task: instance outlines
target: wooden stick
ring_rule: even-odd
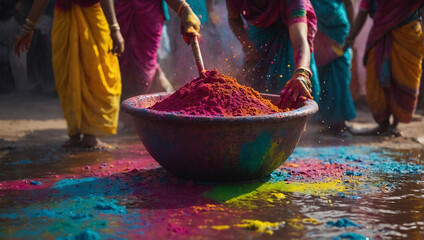
[[[194,37],[190,39],[190,43],[192,47],[193,55],[195,60],[196,66],[198,70],[199,74],[199,76],[203,78],[204,77],[203,73],[205,70],[203,61],[199,45],[198,40],[196,35],[195,37]]]

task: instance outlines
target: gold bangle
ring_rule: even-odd
[[[310,90],[312,89],[312,85],[308,75],[303,72],[298,72],[294,74],[293,77],[294,78],[295,78],[299,75],[301,75],[305,77],[305,79],[298,79]]]
[[[31,29],[24,28],[23,27],[22,32],[32,32],[35,30]]]
[[[305,73],[307,75],[308,79],[311,79],[313,76],[312,71],[305,67],[300,67],[298,68],[294,71],[294,73],[301,72]]]
[[[183,11],[184,7],[189,7],[189,4],[187,2],[183,1],[178,8],[177,12],[177,16],[180,17],[181,17],[181,15]]]
[[[24,31],[25,30],[29,32],[34,30],[34,27],[29,25],[30,24],[25,23],[22,27]]]
[[[296,76],[301,75],[308,79],[309,79],[309,76],[307,75],[303,72],[296,72],[293,76],[293,78],[298,77]]]
[[[28,18],[26,18],[26,23],[31,26],[34,27],[35,27],[36,23],[37,22],[34,22]]]
[[[109,26],[111,32],[115,32],[120,30],[120,27],[118,23],[116,23]]]

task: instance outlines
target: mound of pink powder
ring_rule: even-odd
[[[261,97],[259,93],[250,87],[243,86],[237,83],[236,79],[222,74],[215,70],[204,72],[205,78],[197,78],[187,83],[172,95],[162,101],[157,103],[148,109],[190,115],[213,116],[250,116],[271,114],[283,111],[269,101]]]

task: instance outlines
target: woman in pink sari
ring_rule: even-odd
[[[149,90],[155,74],[161,71],[157,61],[157,53],[161,37],[163,24],[167,14],[164,10],[164,2],[161,0],[117,0],[115,3],[116,15],[121,28],[121,32],[125,40],[125,47],[127,50],[119,57],[122,77],[122,100],[134,96],[147,93]],[[166,0],[166,2],[172,9],[176,11],[181,20],[181,32],[184,36],[187,43],[189,42],[189,37],[199,36],[200,22],[187,3],[183,0]]]

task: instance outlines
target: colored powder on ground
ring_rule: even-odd
[[[369,238],[359,234],[351,232],[347,232],[349,233],[344,233],[339,235],[339,236],[333,238],[333,240],[344,240],[342,239],[349,240],[372,240],[372,238]]]
[[[203,196],[213,199],[219,202],[238,205],[246,205],[252,202],[247,200],[262,199],[268,199],[275,191],[282,192],[291,192],[307,194],[318,195],[331,194],[341,192],[345,189],[343,182],[337,179],[332,181],[324,182],[307,183],[293,182],[284,182],[286,181],[271,183],[272,182],[249,184],[223,185],[215,186],[213,190],[204,193]],[[247,205],[246,207],[254,207],[253,202],[251,206]]]
[[[27,159],[22,159],[24,160],[19,160],[12,162],[3,164],[6,165],[22,165],[31,164],[32,162],[31,160]]]
[[[212,226],[210,227],[216,230],[225,230],[230,228],[230,226],[228,225],[219,225],[215,226]]]
[[[243,219],[241,224],[236,224],[233,226],[244,228],[253,231],[261,233],[266,233],[272,235],[274,231],[279,229],[279,228],[284,226],[285,222],[270,222],[257,220]]]
[[[162,101],[157,103],[148,109],[190,115],[215,116],[250,116],[271,114],[283,111],[269,101],[261,97],[259,93],[252,88],[243,86],[237,83],[236,79],[222,74],[214,70],[204,72],[205,78],[197,78],[192,81],[187,83],[172,95]]]
[[[30,184],[32,185],[36,185],[36,186],[44,184],[42,182],[38,181],[31,181]]]
[[[99,240],[101,239],[100,235],[96,232],[93,231],[89,229],[87,229],[74,236],[70,237],[58,238],[60,240]]]
[[[336,179],[340,179],[346,176],[354,177],[355,176],[362,176],[361,169],[360,167],[352,166],[346,163],[332,163],[324,162],[318,159],[312,159],[301,159],[294,161],[288,161],[276,171],[271,174],[271,180],[272,182],[288,180],[291,181],[300,181],[321,180],[331,178]]]
[[[293,218],[288,221],[288,225],[298,230],[303,230],[305,227],[305,225],[317,225],[321,223],[316,219],[312,218]]]
[[[407,160],[403,153],[396,154],[392,151],[381,148],[377,149],[375,147],[367,146],[341,146],[337,147],[321,147],[317,148],[309,147],[299,147],[295,149],[288,162],[295,160],[306,159],[313,157],[332,164],[338,163],[340,164],[344,164],[348,163],[351,167],[359,167],[362,171],[368,169],[368,171],[372,173],[393,174],[420,174],[424,173],[424,167],[420,164],[414,163],[413,159]],[[348,172],[344,175],[354,174],[356,176],[360,176],[363,174],[356,172],[357,173]],[[353,170],[351,169],[343,169],[346,170]]]
[[[343,227],[359,227],[361,228],[362,226],[357,224],[350,220],[346,218],[342,218],[336,221],[337,222],[332,221],[328,221],[327,224],[328,226]]]
[[[55,183],[53,188],[63,188],[78,184],[83,183],[89,182],[93,182],[97,180],[97,178],[91,177],[87,178],[79,179],[63,179]]]
[[[59,200],[57,199],[50,202],[42,202],[33,204],[27,207],[23,207],[19,209],[12,209],[8,212],[0,213],[0,219],[8,219],[12,224],[23,218],[27,219],[28,224],[24,225],[16,225],[13,232],[13,236],[19,239],[29,239],[43,235],[46,231],[53,236],[65,236],[58,239],[101,239],[99,238],[82,238],[85,236],[92,236],[93,231],[103,231],[107,228],[111,227],[110,223],[118,221],[122,221],[123,217],[127,215],[126,207],[118,205],[118,201],[114,199],[106,198],[95,196],[89,196],[85,197],[78,197]],[[3,237],[0,231],[0,239]],[[42,223],[44,227],[38,225]],[[92,229],[88,233],[87,229]],[[106,240],[106,237],[101,238]],[[41,237],[38,239],[45,239]]]
[[[168,225],[167,230],[178,234],[187,234],[188,232],[188,230],[184,227],[174,224],[170,223],[168,223]]]

